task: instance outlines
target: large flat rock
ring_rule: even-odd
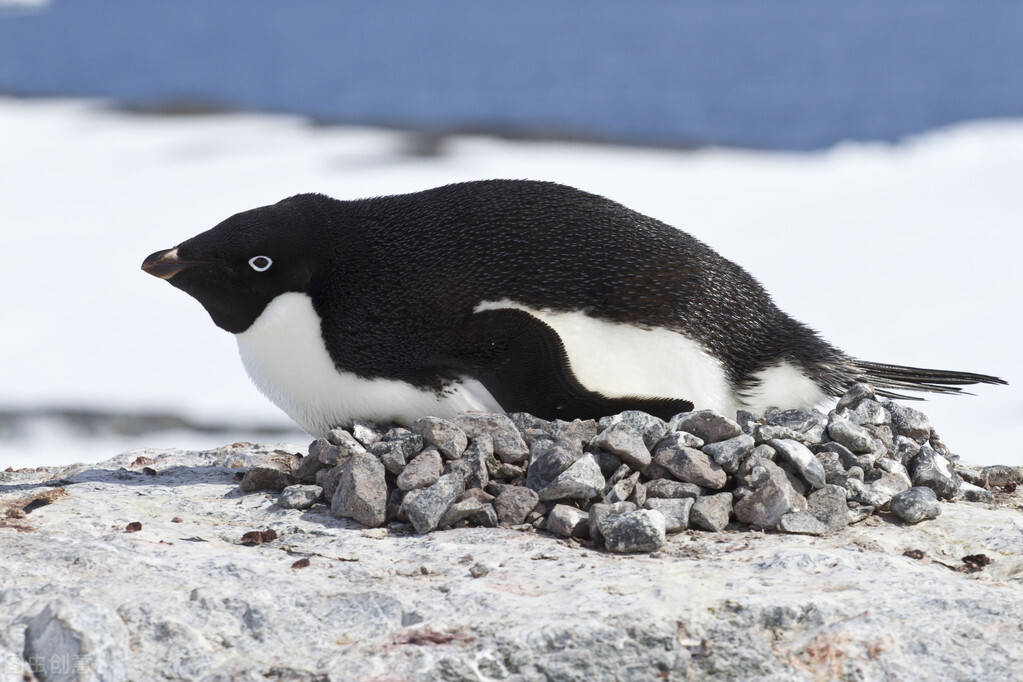
[[[128,453],[97,465],[0,474],[0,678],[60,680],[183,679],[286,680],[555,679],[559,680],[764,679],[1009,679],[1023,667],[1023,495],[1003,496],[997,504],[943,503],[939,519],[905,527],[878,516],[824,538],[753,532],[685,532],[670,537],[666,550],[652,555],[618,556],[539,533],[480,528],[440,531],[419,537],[403,526],[368,531],[332,516],[323,505],[308,511],[281,509],[269,493],[241,494],[235,473],[259,461],[266,449],[239,444],[211,452],[143,451]],[[277,538],[254,546],[240,543],[245,532],[275,530]],[[981,553],[993,561],[979,570],[965,573],[962,557]],[[908,549],[924,553],[919,559],[903,555]]]

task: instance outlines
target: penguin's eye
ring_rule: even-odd
[[[269,269],[273,262],[269,257],[261,255],[248,259],[248,263],[252,269],[258,272],[263,272]]]

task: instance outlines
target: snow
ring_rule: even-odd
[[[247,114],[171,117],[125,114],[84,101],[0,99],[0,254],[6,257],[0,276],[0,406],[84,405],[97,409],[177,410],[208,421],[220,418],[286,424],[286,419],[250,385],[238,358],[234,338],[215,327],[195,300],[138,270],[144,256],[204,230],[235,212],[308,190],[348,198],[413,191],[454,181],[498,177],[556,180],[604,195],[686,230],[755,274],[786,311],[853,355],[875,361],[998,374],[1012,385],[976,388],[977,397],[933,398],[922,406],[951,448],[973,463],[1023,463],[1023,398],[1023,362],[1019,354],[1021,293],[1019,216],[1023,215],[1023,121],[982,121],[935,132],[896,144],[846,144],[822,153],[802,154],[708,148],[696,151],[644,149],[576,143],[506,141],[474,135],[444,139],[439,156],[415,155],[415,138],[401,131],[312,126],[295,117]],[[65,459],[82,445],[56,437],[0,441],[0,466],[33,466]],[[171,445],[139,438],[116,446]]]

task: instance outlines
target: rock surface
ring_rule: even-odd
[[[128,453],[97,465],[0,474],[0,668],[8,679],[34,679],[353,679],[431,680],[798,679],[1010,679],[1023,666],[1023,494],[999,492],[997,505],[945,504],[939,518],[910,527],[873,518],[822,537],[739,531],[711,534],[693,530],[667,536],[656,555],[617,556],[551,535],[500,528],[465,528],[419,536],[404,524],[368,530],[347,519],[335,519],[322,504],[306,511],[281,508],[272,493],[241,493],[235,474],[262,462],[268,451],[244,444],[207,452],[149,451]],[[249,531],[258,531],[259,544],[240,543]],[[141,455],[155,476],[131,465]]]

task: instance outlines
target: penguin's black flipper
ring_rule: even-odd
[[[513,309],[499,309],[476,313],[460,331],[456,356],[444,363],[469,374],[481,382],[507,412],[523,411],[548,420],[559,419],[596,418],[632,409],[646,412],[664,419],[693,409],[692,403],[686,400],[636,397],[611,398],[585,388],[573,374],[563,342],[553,328],[524,311]]]

